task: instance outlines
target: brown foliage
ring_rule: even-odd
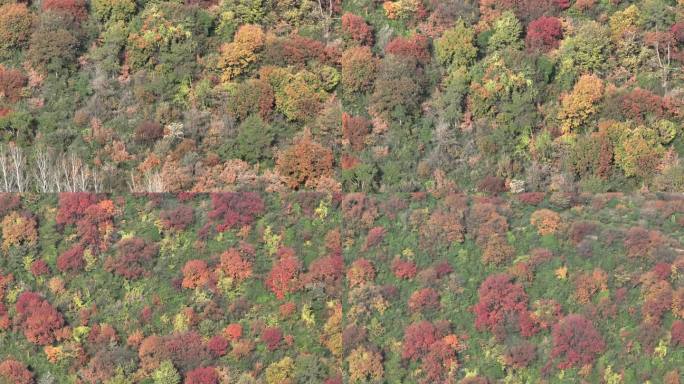
[[[515,250],[508,242],[504,236],[496,235],[492,235],[484,246],[482,257],[482,261],[486,264],[493,264],[500,265],[511,259],[515,254]]]
[[[276,163],[276,168],[278,172],[284,179],[287,185],[292,189],[296,189],[302,186],[309,188],[315,187],[321,177],[331,176],[333,164],[333,155],[331,150],[314,141],[309,135],[305,135],[295,140],[291,146],[278,152]]]
[[[0,100],[6,100],[11,103],[15,103],[20,99],[22,95],[21,93],[27,82],[27,78],[18,70],[4,67],[5,66],[0,65]]]

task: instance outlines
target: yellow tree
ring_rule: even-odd
[[[233,42],[225,44],[220,48],[220,56],[218,66],[222,71],[222,80],[229,81],[235,78],[241,74],[253,63],[257,61],[257,52],[263,47],[265,40],[265,36],[263,31],[259,25],[246,24],[240,27],[236,33]]]
[[[587,122],[591,116],[597,112],[598,101],[603,97],[604,85],[602,80],[593,74],[586,74],[581,76],[571,92],[562,96],[561,107],[558,116],[561,123],[561,129],[564,134],[572,133]]]

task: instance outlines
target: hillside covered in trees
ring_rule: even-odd
[[[527,193],[504,197],[468,196],[442,188],[429,193],[378,195],[299,192],[282,195],[255,192],[200,194],[97,195],[85,193],[53,195],[0,195],[1,246],[0,271],[0,383],[212,384],[483,383],[681,383],[684,352],[684,197],[678,195]]]
[[[205,0],[168,1],[134,0],[1,0],[0,7],[0,189],[5,191],[204,192],[253,187],[282,191],[293,189],[353,192],[408,192],[423,190],[448,179],[465,191],[527,191],[594,192],[647,190],[680,192],[684,185],[684,167],[678,159],[684,150],[684,73],[684,5],[681,0]]]

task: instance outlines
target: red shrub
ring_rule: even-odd
[[[394,274],[397,278],[404,279],[411,279],[416,275],[417,271],[417,267],[414,261],[407,260],[395,259],[392,264],[392,270]]]
[[[365,21],[362,17],[351,13],[346,13],[342,15],[342,27],[343,33],[353,40],[363,45],[373,45],[373,33],[372,29]]]
[[[106,250],[109,246],[109,237],[113,229],[113,220],[115,208],[111,200],[102,200],[85,208],[83,216],[76,222],[77,232],[80,237],[81,241],[84,246],[89,248],[96,253]]]
[[[167,355],[172,361],[176,367],[183,371],[187,371],[199,366],[210,358],[202,338],[197,332],[191,331],[185,333],[172,335],[164,337],[163,349]]]
[[[477,186],[478,190],[493,196],[499,195],[501,193],[507,190],[506,184],[504,179],[498,177],[492,176],[487,176],[478,183]]]
[[[5,382],[15,384],[33,384],[34,382],[33,375],[28,369],[25,364],[16,360],[9,358],[0,363],[0,382]]]
[[[21,97],[21,91],[26,86],[27,78],[19,70],[13,69],[8,69],[1,65],[0,66],[0,99],[4,98],[11,103],[17,102]],[[15,199],[19,200],[18,195]]]
[[[46,275],[50,273],[50,270],[48,265],[44,260],[40,259],[33,261],[31,265],[31,273],[36,277]]]
[[[543,16],[531,22],[530,22],[527,28],[526,43],[528,49],[533,50],[538,50],[544,52],[557,48],[562,37],[562,26],[560,20],[554,17]]]
[[[195,289],[193,288],[203,287],[208,284],[211,278],[211,272],[210,272],[206,262],[203,260],[196,259],[187,261],[182,270],[183,275],[182,286],[184,288]]]
[[[252,276],[252,262],[245,257],[244,258],[246,252],[236,248],[230,248],[220,256],[220,267],[225,276],[230,278],[239,283]]]
[[[553,343],[552,357],[562,359],[558,364],[558,368],[563,369],[591,364],[598,355],[604,351],[605,343],[602,337],[594,327],[592,323],[582,315],[574,314],[570,314],[562,319],[554,326],[552,331]]]
[[[671,332],[671,343],[676,346],[684,346],[684,320],[676,320],[672,323]]]
[[[255,217],[263,213],[265,208],[264,203],[260,196],[256,193],[252,192],[227,192],[225,193],[213,193],[211,196],[213,210],[208,213],[209,218],[219,223],[216,229],[220,232],[239,226],[249,225],[254,221]]]
[[[369,230],[364,246],[364,249],[369,249],[381,243],[386,235],[386,229],[383,227],[374,227]]]
[[[51,343],[56,340],[56,332],[60,330],[64,325],[64,320],[61,314],[37,293],[28,291],[22,293],[17,300],[15,306],[17,313],[17,321],[23,330],[25,337],[32,343],[42,345],[46,345]]]
[[[635,88],[623,96],[622,103],[623,112],[626,116],[639,122],[643,122],[649,115],[659,118],[665,114],[666,110],[666,106],[662,97],[650,91],[639,88]]]
[[[214,335],[207,343],[207,348],[212,355],[216,358],[223,356],[227,353],[229,342],[227,339],[220,335]]]
[[[280,300],[284,299],[286,294],[295,290],[296,286],[296,280],[301,264],[296,255],[286,256],[277,261],[271,270],[266,280],[266,285],[276,296]]]
[[[283,339],[283,335],[281,329],[277,327],[268,327],[263,330],[260,337],[261,341],[266,344],[269,350],[273,351],[279,347]]]
[[[431,57],[429,43],[426,37],[420,34],[416,34],[409,38],[399,36],[390,41],[385,48],[385,53],[405,57],[415,58],[420,63],[425,64],[429,62]]]
[[[528,298],[521,284],[513,283],[511,276],[504,274],[498,274],[487,277],[480,286],[478,290],[479,297],[479,301],[473,308],[476,315],[476,327],[481,330],[486,329],[497,332],[509,315],[519,316],[527,311]]]
[[[44,0],[42,3],[42,8],[45,12],[49,10],[73,16],[77,20],[82,21],[86,19],[88,15],[85,0]]]
[[[524,192],[517,195],[519,201],[525,204],[533,205],[537,205],[541,203],[544,199],[546,195],[544,192]]]
[[[164,134],[164,128],[158,122],[146,120],[142,122],[136,127],[134,135],[136,141],[143,144],[151,144],[158,140],[162,138]]]
[[[229,324],[224,330],[224,333],[229,340],[234,341],[240,339],[242,336],[243,330],[241,325],[237,323],[231,323],[233,324]]]
[[[343,276],[345,271],[343,256],[338,254],[322,257],[317,259],[312,262],[304,279],[308,283],[317,281],[326,283],[326,286],[332,284]]]
[[[57,224],[64,225],[74,224],[85,215],[85,210],[90,206],[100,201],[99,195],[87,192],[76,192],[72,193],[59,193],[58,210],[56,220]]]
[[[375,276],[375,269],[371,262],[365,259],[361,258],[354,261],[348,269],[347,272],[347,276],[348,286],[353,287],[374,280]]]
[[[670,29],[670,31],[676,40],[680,43],[684,43],[684,21],[680,21],[672,25]]]
[[[91,327],[90,333],[89,331],[88,336],[88,341],[91,345],[95,345],[101,347],[105,347],[111,344],[116,344],[118,341],[118,337],[115,329],[111,325],[105,324],[96,324]]]
[[[430,347],[439,339],[437,328],[431,323],[427,321],[421,321],[407,326],[404,332],[404,336],[402,354],[402,358],[407,359],[417,360],[430,351]]]
[[[420,382],[424,384],[433,383],[446,383],[450,382],[447,377],[452,368],[458,363],[456,354],[460,347],[459,342],[455,335],[448,335],[432,344],[428,353],[423,359],[421,367],[425,374],[425,378]]]
[[[192,207],[184,205],[177,206],[178,207],[160,212],[160,216],[161,222],[165,229],[167,229],[178,231],[183,231],[194,222],[194,211]]]
[[[371,122],[360,116],[353,116],[345,112],[342,115],[342,134],[344,139],[348,141],[352,149],[359,151],[363,149],[365,144],[365,138],[370,132]]]
[[[58,256],[56,264],[59,271],[64,272],[70,271],[74,272],[79,271],[83,269],[85,265],[84,255],[84,251],[83,247],[79,245],[76,245],[64,252]]]
[[[437,291],[431,288],[424,288],[415,292],[411,295],[409,299],[408,304],[409,309],[413,312],[418,312],[426,310],[431,310],[438,309],[440,305],[440,297]]]
[[[634,258],[640,257],[641,258],[649,258],[652,256],[652,252],[658,247],[664,243],[664,239],[660,232],[654,230],[650,230],[640,227],[631,227],[627,232],[624,241],[624,247],[626,248],[628,256]]]
[[[218,375],[216,371],[213,367],[200,367],[188,372],[185,377],[184,384],[218,384],[219,380]]]
[[[148,267],[157,255],[158,251],[158,246],[143,239],[138,237],[131,237],[119,241],[116,246],[116,255],[108,257],[105,261],[105,268],[109,271],[129,279],[136,279],[149,274]]]

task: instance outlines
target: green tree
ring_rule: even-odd
[[[516,49],[520,49],[523,47],[523,43],[521,39],[522,27],[519,21],[512,11],[506,11],[495,21],[492,34],[488,42],[487,48],[489,52],[500,50],[507,48]]]
[[[157,369],[151,375],[154,381],[154,384],[178,384],[181,382],[181,378],[178,372],[172,363],[172,362],[167,360],[161,363]]]
[[[252,114],[240,124],[238,134],[235,143],[235,152],[238,157],[248,162],[253,163],[271,158],[271,145],[273,144],[274,134],[270,125],[262,120],[258,114]]]
[[[463,20],[459,20],[454,27],[444,32],[442,36],[435,41],[435,49],[437,58],[440,63],[446,66],[469,66],[474,60],[477,54],[477,50],[473,43],[474,37],[474,33],[473,29],[468,27]]]
[[[600,72],[607,68],[607,63],[611,48],[610,31],[608,27],[597,22],[593,21],[588,21],[579,26],[575,34],[563,40],[561,47],[561,52],[562,58],[566,59],[570,62],[567,66],[577,73],[590,72]]]

